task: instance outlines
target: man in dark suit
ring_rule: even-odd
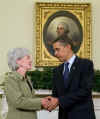
[[[92,91],[94,76],[94,72],[93,65],[92,61],[91,61],[87,59],[83,59],[76,56],[73,50],[74,48],[73,44],[70,38],[66,35],[63,35],[59,37],[54,41],[53,42],[53,46],[56,58],[57,57],[61,62],[65,62],[54,69],[53,84],[52,96],[47,97],[49,101],[48,105],[47,103],[47,108],[50,112],[58,106],[59,106],[59,119],[95,119],[94,107],[92,99]],[[67,65],[67,73],[66,70],[66,63]],[[65,74],[66,71],[66,76]]]

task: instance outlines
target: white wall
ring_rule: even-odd
[[[92,34],[93,35],[92,42],[93,42],[92,47],[92,55],[94,63],[94,65],[96,69],[100,69],[100,60],[99,62],[100,56],[99,49],[100,39],[99,41],[100,33],[100,29],[99,31],[100,25],[99,21],[100,17],[99,13],[100,9],[100,1],[98,0],[57,0],[36,0],[0,0],[0,74],[4,73],[4,72],[8,71],[7,61],[6,60],[6,56],[8,49],[15,47],[25,47],[29,49],[33,54],[33,59],[34,61],[35,51],[34,53],[35,47],[35,23],[36,25],[35,16],[35,2],[39,2],[41,1],[48,2],[46,1],[55,2],[88,2],[92,3],[92,15],[93,19],[92,23],[93,27]]]

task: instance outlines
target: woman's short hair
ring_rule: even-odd
[[[17,63],[16,62],[17,60],[24,57],[25,56],[30,55],[30,53],[28,49],[24,48],[14,48],[9,50],[7,55],[8,59],[8,64],[9,68],[13,71],[16,71],[19,67]]]

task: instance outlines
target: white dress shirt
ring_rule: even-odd
[[[73,55],[68,61],[63,64],[68,63],[69,63],[68,67],[69,69],[69,73],[71,68],[71,67],[76,57],[76,55]],[[63,74],[65,70],[65,66],[64,64],[64,69]]]

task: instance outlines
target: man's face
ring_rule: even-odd
[[[54,54],[61,62],[67,61],[68,60],[68,56],[70,51],[70,45],[63,46],[60,42],[57,42],[53,44]]]
[[[61,24],[60,23],[57,27],[57,31],[56,31],[58,36],[62,36],[60,35],[64,34],[64,26]]]

